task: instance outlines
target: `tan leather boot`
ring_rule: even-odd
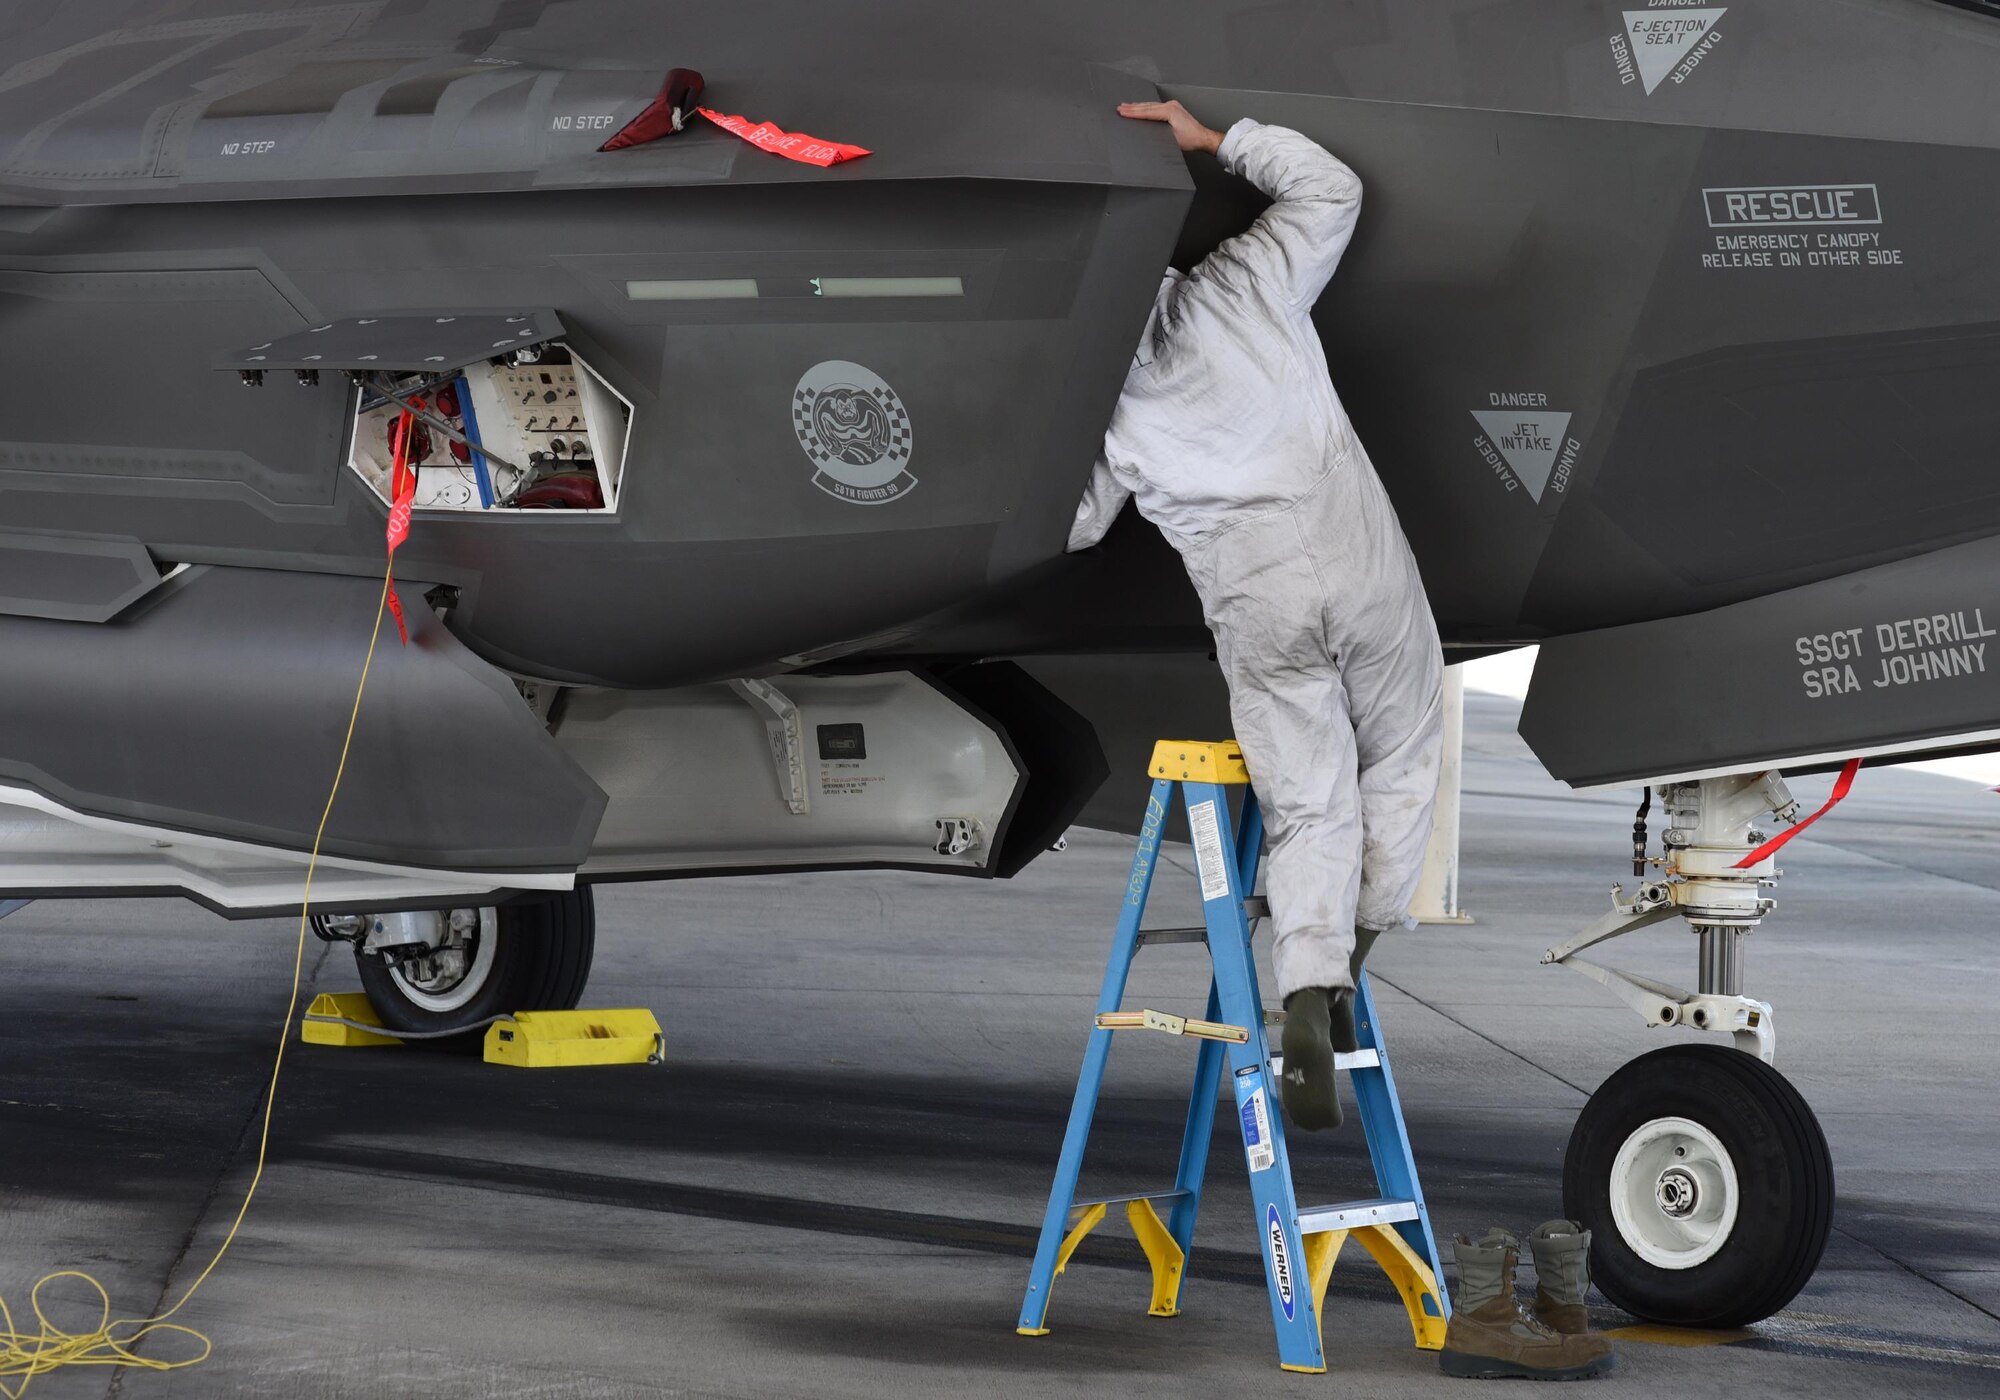
[[[1542,1380],[1572,1380],[1602,1374],[1616,1363],[1609,1343],[1600,1337],[1557,1333],[1524,1312],[1513,1294],[1519,1247],[1514,1235],[1494,1229],[1476,1243],[1461,1234],[1454,1244],[1460,1282],[1439,1363],[1444,1375],[1462,1378],[1522,1378]]]
[[[1585,1298],[1590,1283],[1589,1264],[1590,1232],[1569,1220],[1551,1220],[1533,1230],[1529,1240],[1538,1282],[1532,1308],[1533,1315],[1552,1330],[1565,1334],[1583,1334],[1590,1331]]]

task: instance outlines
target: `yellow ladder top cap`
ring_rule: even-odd
[[[1161,740],[1156,743],[1149,769],[1150,776],[1164,779],[1222,784],[1248,784],[1251,780],[1239,746],[1234,740],[1220,742]]]

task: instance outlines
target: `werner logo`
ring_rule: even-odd
[[[1883,221],[1877,186],[1870,184],[1809,185],[1704,189],[1703,193],[1709,228],[1740,228],[1779,225],[1790,227],[1823,227],[1847,225],[1880,225]]]
[[[1283,1312],[1287,1321],[1295,1320],[1296,1306],[1291,1265],[1282,1222],[1275,1204],[1267,1206],[1267,1231],[1269,1242],[1272,1280],[1277,1290]]]

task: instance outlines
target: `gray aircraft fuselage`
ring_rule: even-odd
[[[36,708],[34,648],[103,585],[80,558],[126,548],[157,564],[379,577],[387,506],[347,464],[355,394],[341,375],[246,389],[215,357],[347,318],[555,309],[567,344],[633,406],[622,490],[612,512],[418,512],[398,576],[452,589],[446,627],[471,652],[513,675],[634,691],[816,668],[1048,656],[1205,653],[1210,640],[1171,550],[1134,515],[1100,549],[1065,558],[1065,534],[1163,267],[1194,260],[1255,217],[1256,193],[1112,106],[1161,92],[1219,127],[1246,116],[1299,128],[1353,165],[1367,189],[1359,233],[1316,313],[1336,385],[1403,519],[1449,647],[1505,646],[1667,623],[1937,558],[1906,612],[2000,611],[1990,572],[1956,547],[2000,534],[2000,104],[2000,15],[1934,0],[1546,3],[1535,0],[1310,3],[662,4],[599,0],[169,5],[128,1],[0,10],[0,595],[0,635],[26,673],[7,719],[31,732],[61,720]],[[1712,731],[1655,760],[1662,770],[1738,758],[1717,686],[1745,706],[1793,705],[1824,751],[2000,730],[2000,675],[1954,671],[1950,721],[1929,719],[1924,685],[1863,716],[1805,689],[1784,609],[1713,656],[1694,625],[1649,649],[1716,712]],[[834,490],[794,414],[804,375],[839,361],[866,367],[907,411],[907,468],[887,495]],[[675,65],[703,71],[709,105],[874,152],[826,170],[778,159],[704,122],[652,144],[600,153]],[[1618,778],[1619,717],[1592,713],[1584,688],[1547,701],[1599,737],[1574,773]],[[957,279],[951,295],[824,296],[827,279]],[[646,299],[634,285],[757,284],[756,295]],[[39,772],[32,744],[0,756],[12,777]],[[1829,614],[1813,634],[1894,620]]]

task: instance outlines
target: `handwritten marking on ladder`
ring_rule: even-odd
[[[1128,884],[1127,902],[1134,907],[1143,907],[1150,881],[1151,853],[1156,847],[1167,816],[1167,806],[1156,797],[1149,797],[1148,803],[1140,836],[1139,847]]]
[[[1189,817],[1203,902],[1226,898],[1229,893],[1229,877],[1220,835],[1219,823],[1214,800],[1190,806]]]

